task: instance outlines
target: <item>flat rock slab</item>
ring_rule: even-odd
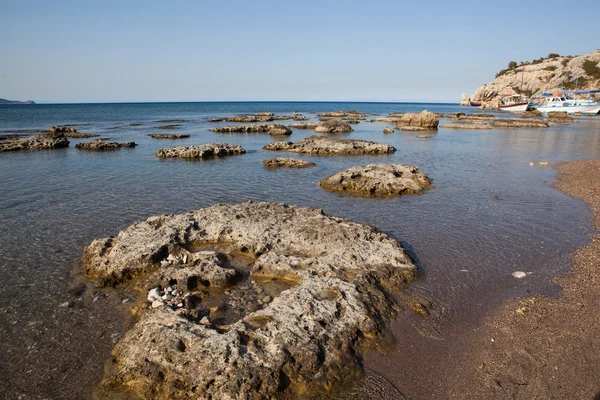
[[[40,134],[42,135],[37,135],[26,138],[21,138],[2,141],[0,143],[0,152],[18,151],[27,150],[35,150],[52,149],[65,148],[69,146],[69,142],[63,134]]]
[[[271,135],[288,135],[293,132],[285,126],[280,124],[248,124],[244,125],[224,126],[212,128],[211,131],[219,133],[267,133]]]
[[[492,121],[491,124],[493,127],[508,128],[545,128],[550,126],[549,122],[539,120],[521,119],[517,119],[499,118]]]
[[[197,159],[202,159],[242,154],[246,153],[245,149],[238,145],[234,145],[226,143],[213,143],[207,144],[185,147],[181,146],[172,148],[165,148],[156,152],[155,155],[160,158],[174,158]]]
[[[149,136],[156,139],[176,139],[189,138],[191,134],[148,134],[148,136]]]
[[[368,154],[377,155],[394,153],[396,150],[393,146],[386,144],[362,140],[348,139],[339,139],[320,136],[311,136],[295,143],[289,142],[278,142],[270,143],[262,148],[266,150],[279,151],[286,151],[300,153],[327,155],[363,155]]]
[[[300,159],[292,158],[271,158],[263,161],[263,166],[270,169],[285,168],[305,168],[317,166],[315,163]]]
[[[297,122],[289,125],[289,128],[294,129],[304,129],[313,130],[318,127],[321,123],[313,122]]]
[[[397,241],[375,228],[324,215],[321,210],[279,204],[251,202],[237,205],[218,205],[182,214],[152,217],[120,232],[117,236],[93,241],[85,250],[83,262],[88,276],[106,283],[132,284],[146,291],[152,286],[143,286],[145,276],[151,275],[171,286],[172,293],[184,292],[185,306],[180,308],[156,299],[168,289],[152,289],[148,296],[153,308],[144,307],[137,322],[113,349],[113,362],[101,384],[100,397],[128,394],[132,398],[294,399],[327,397],[362,375],[362,352],[374,344],[374,339],[386,329],[398,306],[392,293],[397,292],[417,276],[417,269]],[[224,324],[219,324],[212,316],[214,307],[205,313],[205,296],[199,287],[214,292],[227,287],[219,307],[228,307],[238,287],[242,290],[267,277],[271,281],[286,281],[286,289],[265,299],[260,307]],[[248,277],[240,282],[230,277],[237,272],[228,264],[241,257],[248,260]]]
[[[439,125],[440,128],[452,129],[471,130],[488,130],[493,128],[490,125],[484,122],[477,122],[473,123],[465,122],[454,122],[449,124]]]
[[[398,196],[410,194],[420,194],[426,189],[430,187],[431,181],[426,175],[419,171],[418,167],[406,164],[372,164],[364,166],[355,166],[343,171],[332,175],[320,181],[318,185],[329,191],[345,193],[367,197],[383,197]]]
[[[96,140],[98,141],[85,142],[79,143],[75,146],[77,149],[89,151],[105,151],[118,150],[123,147],[131,148],[137,145],[133,142],[128,142],[120,143],[116,142],[104,141]]]

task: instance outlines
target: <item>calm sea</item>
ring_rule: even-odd
[[[259,134],[217,134],[208,130],[217,124],[207,122],[208,118],[267,111],[289,115],[295,110],[315,120],[315,113],[342,109],[385,115],[391,112],[418,112],[424,109],[436,112],[469,111],[452,104],[380,103],[237,103],[70,104],[66,105],[0,106],[0,133],[47,128],[54,125],[75,125],[80,132],[99,134],[117,141],[136,141],[138,148],[102,153],[84,152],[73,148],[80,140],[71,139],[71,148],[49,151],[0,153],[0,339],[0,392],[9,397],[41,395],[52,398],[87,398],[102,375],[104,361],[122,328],[122,317],[108,300],[101,297],[85,307],[63,308],[58,305],[73,298],[69,292],[70,272],[91,240],[115,234],[132,223],[156,214],[177,213],[218,203],[236,203],[250,200],[282,202],[325,209],[325,213],[376,226],[401,241],[425,275],[412,289],[434,303],[432,324],[476,324],[481,316],[508,297],[555,292],[552,277],[567,270],[569,253],[588,239],[590,216],[584,204],[549,187],[557,176],[551,165],[562,161],[599,157],[600,121],[585,117],[568,126],[558,125],[545,129],[496,129],[488,131],[458,131],[441,129],[429,139],[417,138],[418,133],[398,131],[388,136],[382,133],[385,123],[360,122],[347,137],[389,143],[397,148],[396,154],[376,157],[338,157],[296,156],[317,163],[316,169],[266,171],[260,162],[275,155],[260,149],[275,138]],[[320,179],[351,166],[378,162],[415,164],[434,181],[435,188],[420,196],[381,200],[346,197],[325,192],[316,185]],[[160,160],[153,155],[159,148],[227,141],[246,148],[246,155],[205,161]],[[146,135],[160,132],[187,133],[192,137],[181,140],[155,140]],[[517,281],[510,275],[515,269],[533,273],[526,279]],[[287,140],[298,141],[313,131],[295,131]],[[174,130],[160,131],[160,125],[178,124]],[[538,161],[549,161],[549,167],[539,167]]]

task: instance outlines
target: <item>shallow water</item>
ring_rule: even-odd
[[[102,375],[102,360],[107,359],[113,341],[123,329],[121,316],[108,310],[122,299],[114,299],[114,294],[87,307],[63,308],[57,306],[70,299],[68,274],[82,254],[83,247],[96,238],[107,236],[151,215],[182,212],[219,203],[235,203],[249,200],[282,202],[320,208],[329,214],[376,226],[400,240],[425,274],[411,289],[433,301],[432,317],[422,330],[425,335],[443,335],[445,324],[472,323],[507,297],[556,292],[552,277],[567,270],[569,253],[588,239],[590,217],[585,205],[549,187],[555,179],[554,162],[599,157],[600,120],[582,117],[577,124],[558,125],[545,129],[496,129],[489,131],[458,131],[441,129],[429,139],[419,139],[414,132],[381,133],[388,124],[361,122],[348,137],[390,143],[398,149],[394,155],[361,157],[293,156],[315,162],[318,167],[301,170],[266,170],[261,162],[268,157],[287,155],[260,150],[266,144],[277,139],[261,134],[217,134],[207,130],[217,124],[205,122],[212,117],[266,111],[289,115],[296,110],[314,119],[313,113],[343,109],[382,114],[428,109],[437,112],[468,111],[454,105],[365,103],[158,103],[132,104],[0,106],[0,131],[45,129],[53,125],[78,124],[78,131],[139,143],[139,147],[104,153],[82,152],[73,147],[82,140],[71,139],[70,149],[0,154],[0,354],[0,373],[9,378],[0,382],[0,391],[12,399],[14,393],[39,394],[55,398],[80,398],[89,394]],[[422,195],[392,199],[366,199],[336,195],[318,188],[318,180],[351,166],[374,162],[415,164],[432,179],[435,188]],[[163,147],[226,141],[246,148],[246,155],[195,162],[157,159],[153,153]],[[159,133],[191,133],[190,139],[156,140],[145,135]],[[156,129],[172,118],[184,120],[176,130],[164,131]],[[532,273],[525,280],[515,280],[510,274],[517,269]],[[314,132],[297,130],[287,140],[298,141]],[[549,168],[537,165],[541,160],[550,162]],[[98,328],[108,331],[97,339]]]

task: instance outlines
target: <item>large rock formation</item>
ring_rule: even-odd
[[[292,133],[292,131],[283,125],[279,124],[249,124],[245,125],[223,126],[212,128],[211,131],[219,133],[267,133],[273,135],[288,135]]]
[[[423,110],[420,114],[412,113],[407,113],[403,115],[397,120],[396,125],[397,128],[403,130],[432,130],[437,129],[439,123],[439,119],[437,115],[433,113],[426,110]]]
[[[522,93],[530,97],[535,97],[540,95],[542,91],[553,91],[558,90],[563,86],[567,89],[595,89],[600,88],[600,49],[586,55],[571,57],[558,56],[554,55],[518,66],[514,64],[510,68],[500,71],[493,81],[478,88],[471,97],[472,100],[489,102],[493,106],[498,97],[507,94],[517,94]]]
[[[26,138],[20,138],[2,141],[0,143],[0,152],[27,150],[55,149],[69,147],[69,142],[63,134],[40,134],[42,135],[37,135]]]
[[[201,159],[217,157],[222,157],[231,155],[244,154],[246,151],[241,146],[224,143],[210,143],[212,144],[207,144],[185,147],[181,146],[172,148],[165,148],[156,152],[155,155],[160,158],[176,158],[197,159]]]
[[[417,270],[398,242],[374,228],[323,215],[320,210],[269,203],[247,203],[238,205],[219,205],[182,214],[154,217],[123,230],[117,236],[93,241],[85,250],[84,265],[89,277],[106,284],[129,283],[144,291],[149,290],[148,299],[152,306],[141,311],[140,319],[113,349],[113,364],[106,372],[98,397],[208,399],[305,399],[328,398],[362,373],[362,354],[386,328],[399,306],[392,295],[417,276]]]
[[[278,142],[270,143],[262,148],[266,150],[281,151],[281,150],[299,153],[317,154],[326,155],[361,155],[370,154],[374,155],[395,153],[396,149],[391,145],[362,140],[346,139],[338,139],[320,136],[311,136],[295,143],[289,142]]]
[[[340,192],[369,197],[380,197],[399,196],[407,194],[421,194],[423,190],[430,187],[431,180],[417,169],[418,167],[406,164],[371,164],[364,166],[356,166],[332,175],[320,181],[319,185],[323,188],[330,191]]]
[[[335,118],[334,119],[330,119],[322,123],[315,128],[316,133],[324,133],[328,134],[333,133],[347,133],[353,131],[352,127],[347,123]]]
[[[285,168],[305,168],[317,166],[315,163],[300,159],[292,158],[270,158],[263,161],[263,166],[270,169]]]

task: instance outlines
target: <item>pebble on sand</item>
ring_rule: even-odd
[[[526,277],[528,275],[525,272],[521,271],[516,271],[512,273],[512,276],[518,279],[522,279]]]

